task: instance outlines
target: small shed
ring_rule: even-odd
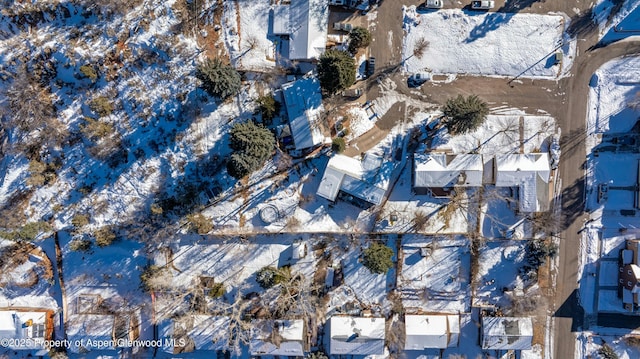
[[[488,317],[482,317],[482,328],[481,343],[482,349],[495,350],[527,350],[532,348],[533,332],[533,326],[531,318],[527,317]]]

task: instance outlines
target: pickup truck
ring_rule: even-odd
[[[495,5],[495,1],[491,0],[481,0],[477,1],[472,1],[471,6],[472,9],[483,10],[488,10],[494,7]]]
[[[342,92],[342,96],[344,97],[353,98],[360,98],[358,97],[362,96],[363,92],[362,88],[355,88],[353,89],[347,89]]]

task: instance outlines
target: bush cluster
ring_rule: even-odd
[[[232,66],[225,64],[218,58],[212,60],[208,59],[197,66],[196,73],[196,77],[202,82],[202,86],[209,95],[218,97],[225,99],[238,93],[241,88],[241,78],[239,73]]]

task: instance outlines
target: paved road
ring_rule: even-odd
[[[442,104],[447,98],[459,94],[475,94],[495,105],[505,105],[525,109],[532,113],[539,109],[549,112],[558,122],[563,134],[561,144],[563,151],[559,173],[562,180],[562,203],[563,225],[560,244],[560,262],[558,270],[555,303],[555,341],[554,358],[563,359],[573,358],[575,354],[574,332],[584,328],[584,312],[578,302],[577,282],[579,238],[578,232],[582,227],[586,216],[584,212],[584,173],[582,166],[585,160],[586,117],[589,81],[592,75],[601,65],[610,60],[627,54],[640,53],[640,44],[636,42],[619,42],[600,49],[589,51],[596,42],[596,28],[588,21],[590,16],[575,15],[574,8],[587,15],[590,2],[562,1],[510,0],[508,9],[503,0],[496,3],[497,10],[540,13],[559,11],[574,17],[572,24],[579,25],[571,28],[578,37],[578,55],[572,67],[572,76],[558,81],[533,80],[523,79],[522,83],[513,83],[513,88],[503,79],[463,76],[450,84],[424,85],[421,90],[425,101]],[[377,40],[371,45],[371,55],[377,58],[378,68],[394,67],[401,62],[402,20],[402,10],[396,1],[384,0],[379,9],[373,34]],[[410,94],[402,75],[397,74],[393,76],[398,85],[397,91]],[[445,7],[460,7],[459,3],[449,0],[444,0]],[[402,1],[406,5],[417,5],[422,1]],[[371,96],[377,95],[373,86]]]

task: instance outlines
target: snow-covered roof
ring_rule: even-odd
[[[457,347],[460,330],[460,323],[458,315],[407,315],[405,318],[405,350],[421,350],[429,348],[438,348]]]
[[[72,344],[70,348],[72,352],[77,353],[81,351],[81,348],[73,344],[78,343],[83,339],[83,344],[92,341],[105,343],[113,340],[114,323],[115,319],[114,315],[108,314],[79,314],[75,315],[71,315],[66,326],[67,337]],[[95,349],[88,344],[83,347],[88,350]],[[101,349],[115,349],[111,345],[110,347]]]
[[[304,320],[257,320],[252,322],[252,332],[250,344],[250,351],[251,355],[260,356],[266,355],[273,356],[304,356],[303,338],[304,336]]]
[[[384,352],[385,330],[385,318],[369,318],[342,316],[334,316],[329,319],[327,324],[329,336],[329,355],[357,355],[361,356],[376,355],[382,355]]]
[[[443,188],[453,186],[482,186],[483,166],[482,155],[476,154],[468,154],[450,155],[443,153],[430,153],[428,154],[416,154],[414,157],[414,187],[426,188],[433,187],[439,187]]]
[[[187,338],[193,341],[196,350],[212,351],[223,350],[228,350],[228,333],[227,329],[230,321],[228,317],[205,315],[188,315],[177,319],[167,320],[160,323],[158,331],[160,339],[163,339],[163,351],[173,354],[175,349],[181,349],[171,345],[171,341],[166,339],[174,339]]]
[[[631,250],[625,249],[623,250],[622,251],[622,264],[626,265],[627,264],[631,264],[633,261],[633,251]]]
[[[519,187],[519,209],[523,212],[534,212],[544,210],[548,207],[549,195],[548,185],[550,177],[550,169],[548,153],[535,153],[533,154],[504,154],[495,156],[496,176],[496,181],[495,185],[498,187]]]
[[[314,77],[309,77],[282,85],[284,100],[288,115],[290,128],[296,149],[303,149],[313,147],[323,142],[323,136],[318,124],[320,120],[320,115],[324,109],[322,103],[322,98],[319,80]]]
[[[325,0],[296,0],[291,2],[289,12],[290,16],[289,21],[289,60],[298,60],[317,59],[325,51],[328,28],[328,17],[329,13],[328,2]]]
[[[273,9],[273,31],[272,31],[274,35],[288,35],[290,32],[290,5],[276,5]]]
[[[533,336],[533,327],[531,318],[527,317],[482,317],[482,349],[499,350],[506,350],[510,349],[517,350],[524,350],[531,349]]]
[[[340,190],[344,192],[376,205],[381,204],[389,187],[390,178],[393,170],[394,165],[392,161],[386,161],[381,157],[367,153],[362,161],[360,160],[339,154],[332,157],[328,163],[317,191],[318,195],[332,201],[336,199],[337,195]]]

